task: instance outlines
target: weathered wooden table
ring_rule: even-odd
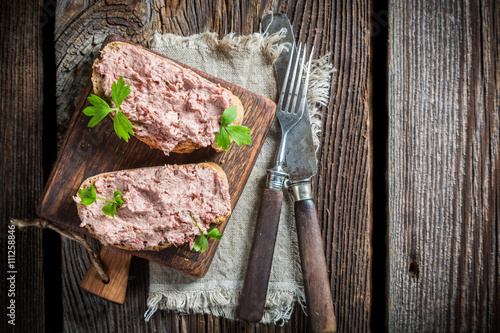
[[[291,19],[298,40],[315,46],[317,56],[330,53],[337,72],[328,107],[323,108],[323,127],[318,176],[314,183],[339,332],[385,331],[500,331],[500,222],[500,120],[500,3],[496,1],[414,1],[393,0],[388,2],[352,1],[128,1],[124,0],[92,1],[19,0],[1,2],[0,22],[2,42],[0,88],[1,104],[0,133],[2,150],[0,183],[1,249],[1,332],[105,332],[282,331],[307,332],[308,319],[299,309],[285,326],[247,324],[206,315],[180,315],[165,311],[157,313],[148,324],[143,320],[148,290],[148,266],[145,260],[133,258],[125,304],[115,305],[80,290],[77,285],[91,264],[83,246],[63,239],[53,232],[31,229],[15,230],[15,273],[9,273],[12,240],[7,225],[10,217],[35,217],[35,207],[56,156],[58,138],[63,132],[91,69],[92,54],[110,32],[143,44],[157,31],[186,35],[211,30],[223,35],[228,33],[249,34],[258,31],[260,18],[270,11],[284,13]],[[15,326],[9,325],[10,303],[14,299]]]

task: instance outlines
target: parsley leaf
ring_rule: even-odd
[[[226,126],[233,122],[237,117],[237,106],[235,105],[224,110],[223,114],[221,118],[221,126]]]
[[[110,216],[114,218],[114,216],[116,212],[117,208],[115,203],[111,203],[111,204],[106,205],[102,207],[102,212],[103,210],[104,214]]]
[[[116,133],[118,137],[124,139],[127,143],[131,135],[128,134],[134,135],[133,128],[133,126],[123,113],[118,110],[115,115],[114,120],[114,128]]]
[[[204,252],[208,247],[208,241],[204,234],[202,234],[196,238],[194,243],[193,248],[195,251],[199,251]]]
[[[95,189],[94,185],[91,185],[91,187],[86,189],[80,190],[78,193],[81,199],[82,199],[81,202],[83,205],[89,205],[93,203],[97,198]]]
[[[195,239],[195,241],[193,245],[193,249],[196,251],[200,251],[203,253],[207,248],[208,250],[208,238],[212,238],[216,240],[220,240],[220,239],[223,235],[224,234],[219,234],[219,230],[215,228],[213,228],[207,233],[203,233]],[[195,222],[195,224],[201,232],[201,229],[197,223],[193,216],[190,215],[191,219]]]
[[[228,125],[234,122],[237,117],[237,106],[235,105],[224,110],[224,112],[222,115],[220,125],[221,125],[220,132],[215,136],[215,141],[219,147],[225,151],[227,150],[231,143],[230,137],[239,145],[251,144],[251,135],[250,137],[251,130],[244,126],[234,125]]]
[[[123,194],[118,190],[114,192],[114,197],[115,201],[118,206],[118,208],[124,203],[123,198],[122,200]]]
[[[120,78],[112,84],[112,95],[113,103],[114,101],[116,107],[119,109],[121,104],[130,93],[131,92],[130,85],[125,85],[125,83],[122,76],[120,76]]]
[[[249,134],[252,131],[246,127],[242,126],[234,125],[230,125],[232,126],[227,126],[226,129],[229,134],[234,141],[239,145],[251,144],[251,138]]]
[[[227,131],[226,128],[221,126],[220,132],[216,134],[215,141],[219,147],[225,151],[227,150],[231,142]]]
[[[88,127],[93,127],[96,125],[109,114],[112,109],[109,106],[105,101],[96,95],[92,94],[92,95],[88,97],[88,100],[93,106],[86,107],[83,111],[84,114],[88,116],[94,116],[88,123]]]
[[[216,240],[220,240],[220,239],[223,235],[224,234],[220,234],[218,229],[217,228],[213,228],[206,234],[206,237],[215,239]]]
[[[95,202],[97,199],[112,202],[102,207],[102,210],[105,215],[111,216],[114,218],[116,211],[124,202],[123,198],[123,194],[118,190],[114,192],[114,196],[113,200],[104,198],[97,197],[95,188],[93,183],[90,188],[80,190],[78,193],[81,199],[82,199],[80,203],[84,205],[89,205]]]
[[[112,99],[116,107],[112,108],[108,103],[98,96],[93,94],[87,98],[92,105],[85,108],[83,111],[85,115],[94,117],[88,122],[88,127],[94,127],[112,111],[116,111],[114,118],[114,128],[118,137],[124,139],[127,143],[130,135],[134,135],[132,124],[120,110],[120,107],[122,103],[131,92],[130,85],[126,85],[122,76],[117,81],[113,82],[111,91]]]

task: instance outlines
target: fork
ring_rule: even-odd
[[[292,51],[288,64],[283,86],[281,90],[276,113],[281,129],[282,135],[279,149],[275,162],[275,166],[267,171],[267,180],[258,214],[252,245],[247,266],[246,274],[239,302],[238,317],[245,320],[253,322],[260,321],[263,315],[278,228],[283,196],[283,183],[289,176],[283,168],[285,161],[285,149],[287,136],[290,131],[299,121],[303,115],[306,99],[311,59],[313,51],[313,47],[308,58],[307,66],[305,69],[306,47],[299,46],[295,58]],[[305,71],[305,80],[302,79]]]
[[[306,77],[304,83],[302,80],[302,73],[304,66],[304,62],[306,54],[306,48],[304,47],[299,75],[296,77],[302,44],[299,44],[295,64],[290,82],[288,81],[293,58],[294,57],[290,57],[285,77],[283,86],[278,103],[277,110],[277,117],[279,121],[282,133],[281,141],[276,162],[275,168],[281,171],[285,161],[285,148],[287,135],[290,131],[299,121],[302,117],[304,112],[304,108],[307,98],[307,87],[309,79],[309,75],[311,59],[314,48],[312,48],[310,53],[306,71]],[[297,100],[300,92],[300,98],[297,104]],[[280,186],[278,186],[281,191],[283,181]]]

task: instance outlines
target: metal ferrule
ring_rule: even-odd
[[[278,166],[267,170],[267,175],[266,188],[280,190],[282,190],[285,180],[288,179],[289,175],[280,167],[282,166]]]
[[[312,181],[310,180],[304,180],[306,181],[290,182],[288,184],[292,197],[296,203],[296,201],[301,201],[305,200],[312,199]]]

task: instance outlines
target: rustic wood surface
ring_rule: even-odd
[[[448,1],[432,2],[392,1],[390,5],[389,94],[388,196],[390,225],[389,230],[389,258],[390,264],[388,326],[390,331],[420,332],[433,331],[500,332],[499,218],[500,210],[499,108],[500,104],[500,4],[496,1]]]
[[[184,36],[210,29],[222,35],[229,33],[248,34],[258,31],[261,17],[270,11],[287,14],[291,21],[298,41],[315,46],[315,56],[331,53],[336,72],[329,105],[322,109],[323,124],[318,174],[313,184],[329,273],[338,330],[344,332],[364,332],[369,330],[371,307],[371,234],[372,224],[371,191],[372,173],[371,120],[371,92],[372,88],[370,28],[372,5],[370,1],[245,1],[237,2],[209,1],[128,1],[124,0],[92,1],[46,0],[44,5],[34,2],[27,6],[18,1],[2,2],[2,40],[8,37],[3,32],[18,29],[23,38],[18,37],[12,47],[4,42],[2,73],[14,69],[9,75],[2,75],[2,89],[7,89],[6,95],[16,97],[14,103],[1,99],[5,124],[1,133],[5,148],[17,150],[5,155],[2,177],[9,180],[9,193],[2,196],[2,205],[12,209],[2,211],[4,224],[8,216],[33,214],[43,179],[39,169],[41,124],[36,117],[41,117],[43,69],[37,67],[41,47],[37,33],[36,18],[42,16],[42,22],[53,20],[56,77],[44,87],[55,85],[57,100],[57,114],[52,108],[44,110],[43,116],[56,120],[60,140],[76,107],[77,99],[87,82],[92,62],[107,34],[114,33],[145,45],[154,31],[176,33]],[[27,269],[22,285],[27,290],[29,302],[18,308],[23,324],[43,332],[45,318],[52,318],[46,331],[86,332],[121,331],[133,332],[272,331],[303,332],[309,329],[308,319],[300,309],[294,312],[289,323],[283,326],[252,324],[227,320],[209,315],[180,315],[167,311],[157,312],[147,324],[143,319],[147,300],[149,275],[147,260],[132,258],[127,294],[123,305],[117,305],[82,291],[78,285],[91,264],[83,247],[70,241],[62,240],[61,262],[62,306],[45,309],[41,270],[42,256],[39,232],[35,230],[17,231],[29,235],[18,256],[30,267],[36,267],[35,271]],[[91,238],[90,244],[96,249],[101,246]],[[45,123],[43,129],[52,130],[51,124]],[[24,81],[31,85],[21,90]],[[25,22],[18,25],[20,16]],[[3,8],[16,8],[15,12]]]
[[[41,194],[43,186],[42,147],[43,104],[43,91],[44,71],[42,59],[42,1],[2,1],[0,5],[0,39],[2,47],[0,51],[0,107],[1,111],[0,124],[0,141],[1,147],[0,160],[1,172],[0,179],[3,189],[0,193],[0,233],[1,247],[0,252],[2,265],[0,274],[1,282],[0,302],[2,310],[0,332],[37,332],[45,327],[44,284],[43,265],[42,230],[14,230],[15,244],[12,244],[12,234],[8,233],[8,224],[11,217],[18,218],[35,217],[35,203]],[[13,299],[15,303],[13,313],[9,308]],[[15,261],[8,260],[8,256],[15,255]],[[15,327],[7,322],[14,318]],[[6,317],[12,312],[16,317]]]
[[[182,1],[174,3],[159,1],[112,1],[108,2],[58,1],[55,34],[57,71],[58,123],[62,132],[75,108],[72,97],[79,94],[90,71],[91,62],[104,38],[110,33],[115,33],[144,45],[155,31],[188,35],[209,29],[223,35],[230,32],[249,34],[259,30],[260,18],[269,11],[285,13],[292,22],[297,39],[315,47],[317,56],[332,52],[338,83],[332,87],[330,104],[322,110],[324,124],[319,173],[315,181],[315,190],[327,262],[331,269],[330,278],[339,331],[367,331],[369,327],[370,299],[370,194],[369,106],[370,92],[370,2],[356,3],[340,1],[334,2],[260,2],[256,1],[228,4],[217,1]],[[270,330],[303,331],[308,327],[307,319],[301,311],[296,311],[292,320],[283,327],[271,325],[247,324],[203,315],[181,316],[165,311],[155,314],[148,324],[141,317],[146,308],[147,286],[147,266],[142,260],[132,260],[131,274],[136,276],[130,283],[124,306],[109,304],[79,290],[78,284],[89,264],[82,246],[65,241],[63,251],[63,295],[65,312],[64,323],[66,331],[83,331],[95,328],[105,330],[116,325],[123,331],[130,325],[141,331],[149,331],[165,327],[167,331],[219,330]],[[85,321],[78,312],[84,308]],[[90,310],[97,307],[100,311]]]
[[[2,172],[0,180],[7,190],[0,192],[2,263],[7,261],[7,224],[10,217],[33,217],[44,179],[43,171],[56,149],[55,140],[46,140],[56,126],[60,139],[76,107],[75,97],[84,89],[94,57],[108,33],[119,34],[145,46],[153,31],[187,35],[209,29],[223,35],[229,32],[248,34],[258,31],[260,18],[269,11],[285,13],[291,20],[298,40],[315,46],[317,56],[330,52],[337,71],[329,105],[323,109],[323,127],[318,174],[314,186],[338,328],[340,332],[391,331],[473,331],[496,332],[500,331],[500,246],[499,210],[500,204],[499,116],[500,102],[500,6],[497,1],[464,1],[418,2],[395,0],[389,2],[390,16],[373,9],[370,1],[206,1],[61,0],[31,1],[2,1],[0,7],[1,74],[0,79],[1,106]],[[132,258],[127,294],[121,306],[84,292],[77,286],[91,265],[84,247],[64,239],[60,250],[50,231],[35,230],[16,230],[16,328],[7,324],[7,266],[2,266],[2,331],[32,332],[182,332],[203,331],[308,332],[309,319],[298,309],[285,326],[251,324],[205,315],[180,315],[167,311],[157,312],[147,324],[143,319],[147,301],[149,272],[147,260]],[[388,96],[388,149],[383,138],[373,138],[380,155],[373,156],[372,134],[384,132],[370,127],[383,117],[384,99],[370,94],[372,90]],[[376,232],[372,231],[373,212],[384,210],[371,205],[373,201],[383,205],[384,201],[372,195],[372,183],[381,184],[373,193],[383,198],[383,179],[387,179],[387,213],[375,222]],[[384,242],[371,236],[384,237],[384,218],[387,217],[387,264],[384,268],[384,257],[377,259],[378,267],[372,267],[373,253],[384,254]],[[388,48],[387,89],[379,87],[384,76],[373,77],[371,69],[386,72],[382,51]],[[372,162],[387,158],[387,169],[373,175]],[[57,97],[57,113],[50,106],[51,88]],[[47,56],[55,56],[54,75],[46,61]],[[387,27],[390,23],[388,39],[382,43],[378,38]],[[99,242],[90,239],[91,246],[99,250]],[[384,271],[387,281],[377,279]],[[373,100],[380,102],[376,114]],[[373,69],[373,56],[379,66]]]

